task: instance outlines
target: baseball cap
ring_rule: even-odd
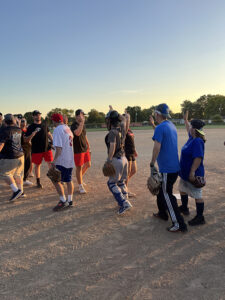
[[[77,111],[76,109],[75,115],[78,116],[82,113],[84,115],[86,115],[82,109],[78,109]]]
[[[6,124],[11,124],[15,122],[15,117],[11,114],[6,114],[5,116],[4,114],[4,119]]]
[[[192,128],[197,130],[200,134],[205,135],[205,134],[202,130],[202,129],[205,125],[205,124],[202,120],[198,119],[193,119],[192,121],[191,119],[191,124]]]
[[[169,113],[169,108],[167,104],[163,103],[161,104],[160,104],[156,107],[155,112],[156,113],[157,113],[165,117],[171,118],[170,114]]]
[[[62,123],[63,121],[63,116],[62,115],[58,113],[54,113],[53,115],[52,113],[51,120],[57,123]]]
[[[34,116],[40,114],[41,114],[41,112],[37,110],[34,110],[32,114]]]
[[[122,116],[116,111],[114,110],[110,112],[109,117],[109,118],[112,122],[113,120],[121,122],[122,120]]]

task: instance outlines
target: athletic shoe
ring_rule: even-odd
[[[118,212],[119,216],[120,215],[124,214],[127,210],[131,209],[132,207],[131,203],[127,200],[123,203],[123,204],[122,208],[121,206]]]
[[[29,177],[34,177],[34,173],[32,171],[29,175]]]
[[[153,216],[157,218],[161,219],[165,221],[168,221],[168,215],[165,213],[157,212],[159,213],[153,213]]]
[[[26,186],[32,186],[33,184],[31,181],[27,180],[23,182],[23,185]]]
[[[187,227],[185,223],[185,226],[182,228],[181,229],[179,225],[173,225],[175,224],[172,225],[166,229],[170,232],[186,232],[187,231]]]
[[[27,197],[25,193],[24,195],[24,191],[19,198],[26,198]]]
[[[70,201],[69,203],[68,201],[68,205],[70,208],[73,207],[73,201]]]
[[[184,208],[183,205],[180,205],[179,208],[180,213],[182,213],[184,215],[189,215],[190,214],[189,209],[190,208]]]
[[[86,194],[87,193],[83,186],[81,186],[83,185],[79,186],[79,193],[82,194]]]
[[[43,186],[41,183],[37,183],[36,187],[37,185],[37,188],[41,188],[42,190]]]
[[[19,189],[17,189],[19,190],[13,193],[11,199],[10,197],[9,201],[13,201],[20,197],[21,196],[23,192]]]
[[[188,224],[191,226],[201,225],[205,224],[205,221],[204,216],[200,216],[196,215],[192,220],[188,221]]]
[[[65,202],[59,201],[57,205],[53,208],[53,211],[58,211],[63,209],[69,206],[69,205],[67,201]]]

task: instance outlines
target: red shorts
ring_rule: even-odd
[[[32,163],[37,164],[35,165],[40,165],[42,162],[43,157],[45,161],[48,162],[52,162],[53,160],[53,155],[51,150],[48,150],[50,151],[39,153],[33,153],[32,156]]]
[[[91,161],[91,159],[90,152],[88,151],[83,153],[74,154],[74,159],[76,167],[77,166],[82,166],[86,163],[90,161]]]

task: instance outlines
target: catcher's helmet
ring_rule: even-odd
[[[111,122],[121,122],[122,120],[122,116],[116,111],[114,110],[110,112],[109,117],[108,117]]]

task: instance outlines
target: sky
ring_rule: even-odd
[[[144,108],[166,102],[173,112],[179,112],[181,103],[185,100],[195,101],[203,94],[225,94],[225,17],[225,0],[78,0],[0,0],[0,112],[5,113],[24,113],[38,108],[44,115],[55,107],[73,109],[81,108],[87,113],[93,108],[106,113],[110,104],[121,113],[128,106],[140,106]]]

